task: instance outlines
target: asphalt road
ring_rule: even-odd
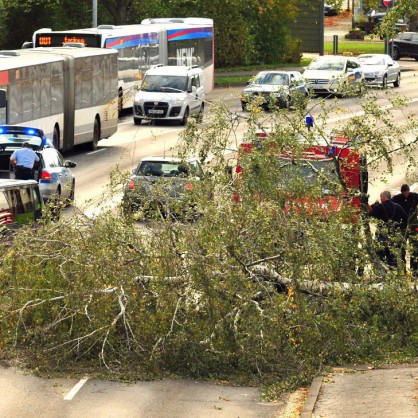
[[[257,418],[278,417],[285,406],[283,402],[268,403],[260,401],[260,392],[258,388],[228,386],[211,384],[187,379],[179,380],[166,380],[147,382],[139,382],[130,384],[96,380],[82,379],[41,379],[12,368],[1,367],[0,372],[0,418],[31,418],[35,417],[50,418],[194,418]]]

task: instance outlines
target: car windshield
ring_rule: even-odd
[[[164,92],[181,93],[187,91],[187,87],[188,81],[186,76],[180,76],[158,75],[147,75],[144,79],[141,86],[140,91],[157,92]]]
[[[335,169],[335,165],[333,159],[319,160],[310,159],[298,160],[287,159],[283,159],[282,185],[290,185],[296,182],[303,182],[304,186],[321,186],[325,194],[332,194],[338,183],[338,175]]]
[[[314,70],[335,71],[343,71],[345,66],[345,60],[341,60],[333,58],[334,59],[319,59],[315,60],[308,66],[308,70]]]
[[[384,65],[385,63],[383,58],[376,57],[370,56],[366,56],[364,57],[360,57],[358,58],[359,62],[363,65]]]
[[[145,176],[172,177],[187,177],[191,174],[192,168],[191,166],[183,162],[169,161],[143,161],[137,170],[137,174]]]
[[[270,73],[261,73],[256,76],[252,82],[255,84],[281,85],[287,85],[289,84],[288,79],[288,75],[286,74]]]
[[[40,137],[31,135],[14,133],[8,134],[0,134],[0,144],[4,146],[16,147],[20,147],[26,142],[33,146],[39,147],[42,143],[42,138]]]

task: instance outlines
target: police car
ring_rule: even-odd
[[[356,58],[341,56],[320,56],[313,60],[303,74],[308,89],[315,94],[346,94],[347,92],[354,91],[360,92],[364,76],[362,68]]]
[[[6,125],[0,125],[0,179],[15,179],[14,168],[9,160],[13,152],[21,148],[26,141],[38,155],[40,160],[37,166],[34,170],[34,178],[39,184],[40,194],[44,201],[57,199],[70,200],[74,199],[75,185],[75,178],[70,169],[76,166],[76,163],[68,160],[66,161],[58,151],[49,143],[42,130],[30,127]]]

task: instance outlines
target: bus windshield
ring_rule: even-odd
[[[188,81],[186,76],[177,76],[155,75],[147,75],[144,79],[140,89],[141,91],[154,92],[166,92],[181,93],[187,91],[187,81]]]

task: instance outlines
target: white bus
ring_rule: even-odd
[[[109,136],[117,131],[117,79],[118,75],[116,51],[91,48],[72,47],[68,46],[59,48],[39,48],[8,51],[0,51],[0,124],[21,125],[42,129],[57,149],[64,151],[71,149],[74,145],[87,144],[90,149],[96,149],[99,140]]]
[[[74,42],[81,43],[89,47],[111,48],[118,50],[119,82],[119,110],[132,107],[136,88],[145,73],[151,66],[159,64],[170,65],[200,65],[204,68],[205,86],[207,93],[213,89],[214,81],[214,41],[213,20],[200,18],[181,18],[177,19],[148,19],[137,25],[123,25],[119,26],[107,25],[101,25],[97,28],[79,29],[64,31],[53,31],[49,28],[37,30],[33,35],[33,47],[57,47]]]

